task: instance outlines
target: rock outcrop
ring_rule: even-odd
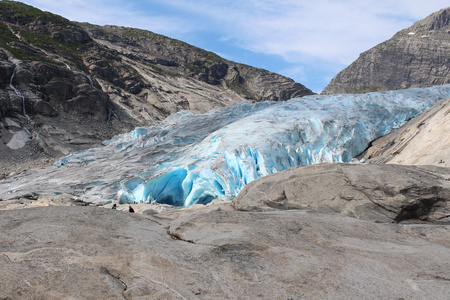
[[[252,182],[245,187],[233,202],[233,206],[238,210],[249,211],[258,211],[312,208],[339,212],[343,214],[361,219],[382,222],[396,222],[413,219],[437,223],[441,222],[448,223],[450,219],[450,169],[428,166],[421,167],[394,165],[346,164],[320,164],[303,167],[292,168],[285,171],[273,174]]]
[[[426,87],[450,83],[450,7],[432,14],[426,18],[397,33],[390,39],[361,54],[359,58],[348,67],[339,73],[323,91],[323,94],[358,93],[420,87]]]
[[[440,101],[424,113],[411,120],[397,130],[372,142],[371,146],[359,158],[369,163],[382,163],[412,165],[432,165],[444,167],[450,167],[450,99],[445,99]]]
[[[229,205],[222,204],[150,214],[136,214],[98,207],[47,207],[0,211],[0,269],[0,299],[59,299],[63,298],[88,299],[317,299],[446,299],[450,291],[448,283],[450,277],[448,228],[440,225],[414,224],[381,224],[314,210],[291,211],[249,212],[234,211]]]
[[[97,44],[119,57],[121,66],[131,67],[130,72],[136,72],[135,76],[131,76],[124,81],[122,88],[126,88],[134,95],[148,100],[157,100],[161,102],[173,102],[171,106],[164,106],[165,111],[173,112],[179,110],[175,104],[177,99],[184,99],[184,104],[179,104],[182,108],[191,110],[195,112],[204,112],[213,108],[222,107],[228,104],[246,100],[259,101],[281,101],[306,95],[313,94],[310,90],[286,77],[264,70],[233,62],[224,59],[211,52],[200,49],[180,41],[172,39],[147,31],[137,29],[112,26],[97,26],[89,24],[80,24],[89,34]],[[111,83],[124,76],[113,76],[118,66],[96,55],[88,58],[86,62],[91,72]],[[177,95],[166,95],[168,90]],[[192,92],[199,98],[206,98],[196,100]],[[155,94],[152,99],[148,94]],[[198,101],[205,102],[201,106]],[[191,92],[184,91],[187,87]],[[208,101],[213,103],[208,105]]]
[[[172,113],[182,110],[204,112],[243,101],[286,100],[290,98],[311,94],[310,90],[286,77],[266,71],[228,61],[212,53],[178,41],[146,31],[136,29],[75,23],[61,17],[15,1],[1,1],[0,6],[0,114],[1,147],[9,151],[8,155],[0,157],[0,178],[20,169],[45,166],[56,157],[99,145],[103,141],[138,126],[156,125]],[[12,140],[13,136],[20,139],[20,143]],[[9,130],[13,122],[15,129]],[[23,132],[17,137],[16,132]]]

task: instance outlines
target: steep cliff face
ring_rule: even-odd
[[[450,98],[440,101],[424,113],[411,120],[397,130],[374,141],[371,146],[360,158],[369,163],[382,163],[412,165],[432,165],[444,167],[450,167]]]
[[[290,98],[311,94],[310,90],[286,77],[263,70],[228,61],[212,53],[178,41],[143,30],[75,23],[61,17],[15,1],[0,1],[0,8],[0,149],[4,155],[0,158],[4,175],[17,168],[28,158],[36,167],[52,161],[56,157],[82,149],[100,145],[101,141],[138,126],[157,124],[172,113],[182,110],[204,112],[243,101],[286,100]]]
[[[143,30],[113,26],[97,26],[89,24],[80,24],[98,44],[113,52],[121,59],[121,63],[125,65],[134,62],[131,67],[140,74],[147,73],[155,73],[166,77],[165,84],[176,86],[178,82],[170,79],[174,77],[180,77],[208,84],[220,90],[228,90],[237,94],[242,98],[250,100],[263,101],[267,100],[280,101],[313,93],[300,84],[280,75],[263,70],[225,60],[211,52],[200,49],[180,41],[172,39]],[[87,64],[94,73],[99,70],[96,66],[99,62],[91,59]],[[133,90],[134,94],[140,94],[152,86],[145,85]],[[106,77],[100,73],[98,77]],[[107,81],[111,80],[106,76]]]
[[[348,67],[339,73],[323,91],[323,94],[356,93],[391,90],[418,87],[426,87],[450,83],[450,7],[441,10],[416,23],[412,26],[397,33],[390,39],[361,54],[359,58]]]

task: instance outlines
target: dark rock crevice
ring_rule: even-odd
[[[128,285],[120,278],[120,274],[118,275],[113,274],[113,272],[104,266],[100,268],[100,271],[108,276],[114,281],[118,284],[116,285],[119,286],[121,291],[121,293],[124,299],[129,299],[126,297],[126,293],[128,289]]]

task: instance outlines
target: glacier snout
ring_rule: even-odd
[[[239,119],[211,133],[202,140],[192,144],[173,160],[171,166],[164,173],[130,188],[125,184],[119,192],[119,199],[123,202],[155,201],[180,206],[187,206],[197,203],[206,203],[216,198],[231,199],[236,196],[245,185],[258,178],[296,166],[314,164],[324,162],[348,162],[363,151],[371,141],[399,127],[408,120],[425,110],[440,99],[449,95],[450,85],[437,88],[415,89],[391,92],[372,93],[361,95],[309,96],[271,105]]]
[[[283,102],[242,103],[203,114],[196,114],[185,111],[170,116],[160,125],[136,129],[129,133],[120,135],[104,143],[103,147],[87,150],[72,154],[60,160],[52,167],[0,181],[0,197],[7,199],[33,192],[43,194],[50,192],[74,194],[84,201],[101,203],[116,201],[132,203],[137,202],[158,202],[178,206],[187,206],[197,203],[207,203],[216,198],[227,200],[232,199],[251,181],[273,173],[297,166],[328,162],[348,162],[365,150],[371,141],[390,132],[442,99],[450,97],[450,85],[428,88],[371,93],[358,95],[308,96]]]

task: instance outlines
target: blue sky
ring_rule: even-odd
[[[145,29],[177,39],[216,53],[227,59],[265,69],[290,77],[316,92],[320,92],[337,73],[357,58],[359,54],[388,39],[398,31],[438,10],[449,6],[449,0],[248,0],[242,1],[220,0],[83,0],[26,0],[21,2],[61,15],[71,20],[101,25],[115,25]]]

